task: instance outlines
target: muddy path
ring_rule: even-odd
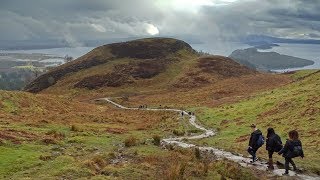
[[[189,143],[183,141],[186,140],[191,140],[207,138],[215,135],[217,133],[213,130],[208,129],[196,123],[196,116],[188,114],[188,112],[182,110],[176,109],[168,109],[146,108],[133,108],[125,107],[111,100],[111,98],[102,98],[98,101],[105,101],[119,108],[127,110],[136,110],[159,111],[169,111],[176,112],[182,115],[189,117],[189,123],[196,128],[202,131],[202,134],[189,136],[175,137],[166,138],[161,140],[161,144],[164,146],[172,145],[177,146],[184,148],[198,148],[202,153],[206,153],[211,154],[220,159],[227,159],[237,163],[244,167],[248,167],[257,169],[263,171],[267,171],[267,163],[259,160],[254,163],[250,163],[251,159],[242,155],[236,154],[220,149],[212,147],[206,146],[199,146]],[[316,180],[320,180],[320,176],[314,175],[299,174],[293,171],[289,171],[289,176],[294,177],[297,179]],[[274,164],[275,168],[273,171],[269,171],[271,173],[278,176],[282,176],[285,170],[284,169],[280,169]]]

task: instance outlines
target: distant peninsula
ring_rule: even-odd
[[[260,52],[255,48],[250,48],[246,49],[240,49],[233,51],[229,57],[239,63],[258,70],[267,71],[271,70],[280,69],[295,68],[302,67],[315,64],[314,63],[314,61],[309,60],[291,56],[287,55],[283,55],[275,52]]]

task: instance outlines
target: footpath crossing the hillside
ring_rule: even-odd
[[[244,167],[249,167],[264,171],[268,170],[267,163],[262,161],[257,161],[253,164],[250,163],[251,159],[238,154],[236,155],[230,152],[216,148],[207,146],[198,146],[190,143],[182,142],[185,140],[192,140],[205,138],[210,137],[215,135],[215,131],[206,128],[196,123],[196,116],[185,111],[177,109],[170,109],[166,108],[162,109],[152,108],[143,108],[145,109],[137,108],[133,108],[125,107],[111,100],[111,98],[101,98],[100,100],[110,103],[119,108],[129,110],[136,110],[159,111],[170,111],[179,113],[179,115],[183,113],[185,116],[189,117],[189,123],[196,128],[203,131],[203,133],[199,135],[186,136],[180,137],[174,137],[166,138],[161,140],[161,144],[164,146],[171,145],[178,146],[184,148],[199,148],[199,150],[205,153],[211,154],[220,159],[227,159],[235,162],[239,164]],[[293,171],[289,171],[289,176],[296,177],[297,179],[314,180],[320,180],[320,176],[302,174],[298,174]],[[274,171],[269,171],[275,175],[280,176],[284,173],[285,169],[279,169],[276,165]]]

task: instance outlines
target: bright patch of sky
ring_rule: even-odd
[[[173,0],[171,1],[159,1],[160,6],[168,6],[178,11],[187,11],[195,13],[197,13],[200,8],[204,6],[215,6],[228,5],[237,1],[240,1],[238,0]]]
[[[155,35],[159,34],[159,31],[157,27],[152,24],[147,24],[146,27],[146,32],[150,35]]]
[[[91,25],[95,31],[96,30],[98,32],[106,32],[106,30],[102,25],[98,24],[91,24]]]

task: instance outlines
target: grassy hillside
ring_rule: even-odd
[[[200,144],[206,144],[244,154],[250,132],[249,124],[256,123],[263,132],[272,125],[285,140],[286,132],[295,128],[299,129],[306,153],[306,159],[297,161],[299,165],[310,171],[319,173],[319,132],[319,71],[300,71],[293,74],[281,74],[261,73],[247,68],[226,57],[218,56],[201,57],[186,43],[179,40],[164,38],[152,38],[132,41],[101,46],[76,60],[59,67],[41,76],[25,88],[29,92],[41,92],[37,94],[0,92],[0,113],[1,131],[0,138],[5,157],[15,156],[20,162],[17,170],[11,170],[17,162],[7,158],[0,161],[6,168],[0,174],[9,177],[21,177],[24,173],[32,178],[38,176],[75,178],[82,177],[126,178],[130,175],[134,179],[149,178],[178,179],[184,177],[211,179],[225,177],[234,178],[241,174],[245,178],[266,178],[266,174],[255,170],[243,169],[237,165],[226,161],[218,161],[208,158],[197,159],[192,150],[174,149],[170,151],[164,150],[158,145],[159,138],[181,135],[185,132],[189,134],[198,132],[183,119],[179,118],[173,113],[121,110],[93,100],[102,97],[118,97],[113,99],[124,106],[135,107],[145,104],[149,107],[166,107],[183,108],[194,111],[204,125],[218,130],[218,136],[194,142]],[[48,166],[58,167],[48,173],[44,173]],[[24,153],[30,154],[26,160],[20,158]],[[259,156],[267,157],[266,152],[261,150]]]
[[[295,81],[285,86],[257,94],[239,102],[220,106],[215,108],[201,108],[197,109],[201,121],[205,126],[218,129],[218,135],[214,137],[195,142],[199,144],[207,144],[243,154],[247,154],[245,151],[247,147],[250,130],[248,126],[252,123],[256,123],[266,136],[267,127],[273,127],[282,138],[284,142],[287,138],[287,132],[294,129],[298,130],[304,146],[306,157],[303,159],[296,159],[298,166],[302,167],[309,171],[320,173],[320,153],[319,155],[320,148],[319,144],[320,128],[320,71],[299,71],[291,76]],[[267,153],[264,146],[258,153],[259,157],[267,158]],[[277,161],[283,158],[276,155]]]
[[[173,135],[174,130],[195,132],[192,128],[187,126],[185,120],[177,119],[177,114],[165,112],[133,111],[116,109],[101,102],[97,104],[90,104],[71,101],[62,97],[43,95],[35,95],[27,93],[0,91],[0,100],[1,104],[0,115],[0,178],[15,179],[27,178],[48,179],[64,178],[69,179],[83,178],[104,179],[172,179],[191,178],[235,178],[240,174],[247,179],[255,179],[266,176],[266,173],[256,174],[252,170],[243,169],[238,165],[231,162],[202,159],[197,158],[192,150],[174,149],[168,151],[159,147],[159,138]],[[227,167],[232,173],[225,171]]]

